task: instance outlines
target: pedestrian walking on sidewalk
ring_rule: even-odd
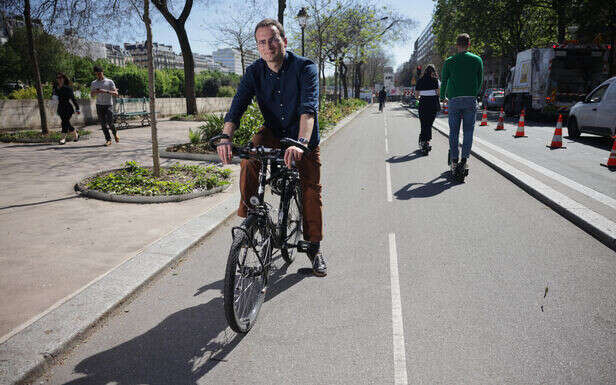
[[[381,89],[378,94],[379,107],[379,111],[382,112],[386,101],[387,95],[387,93],[384,86]]]
[[[421,126],[419,138],[419,145],[423,148],[428,146],[432,138],[432,128],[436,115],[440,109],[439,97],[440,89],[440,84],[437,73],[433,64],[429,64],[426,68],[423,76],[417,81],[415,89],[415,97],[420,99],[418,109]]]
[[[301,180],[304,239],[310,243],[307,254],[312,263],[313,271],[316,276],[325,276],[327,272],[326,262],[320,249],[320,243],[322,239],[322,203],[320,177],[320,140],[318,120],[319,80],[317,65],[311,60],[286,50],[287,42],[282,24],[273,19],[265,19],[257,24],[254,35],[261,58],[253,63],[246,69],[225,119],[223,133],[231,138],[249,104],[255,96],[264,118],[264,126],[253,136],[252,144],[280,148],[280,139],[287,138],[296,140],[308,148],[307,153],[295,145],[287,148],[283,157],[288,168],[294,161]],[[260,166],[259,160],[245,159],[241,161],[240,185],[241,199],[237,216],[246,217],[250,203],[250,198],[256,193]],[[223,139],[217,148],[220,159],[225,163],[230,163],[232,154],[230,145],[231,139]]]
[[[74,142],[78,141],[79,136],[77,130],[71,125],[70,120],[74,113],[80,114],[80,109],[74,94],[73,90],[70,86],[70,81],[64,73],[58,71],[52,94],[58,98],[57,114],[61,117],[62,137],[59,143],[63,145],[66,143],[66,137],[69,132],[74,134]]]
[[[470,38],[468,34],[464,33],[457,36],[456,45],[458,53],[448,58],[443,64],[442,73],[441,99],[448,100],[449,113],[448,117],[450,132],[449,138],[450,146],[450,160],[452,172],[459,174],[463,171],[467,172],[467,161],[471,151],[477,108],[477,97],[482,86],[483,78],[483,67],[482,58],[467,51],[470,46]],[[462,158],[458,164],[459,152],[458,147],[460,126],[462,122],[464,135],[462,149]]]
[[[105,77],[102,68],[98,66],[94,66],[94,73],[97,79],[91,83],[91,97],[96,97],[96,105],[97,115],[101,125],[106,141],[105,146],[111,145],[111,137],[109,132],[109,128],[113,132],[114,138],[117,144],[119,141],[119,137],[116,131],[113,120],[113,96],[119,96],[113,80]]]

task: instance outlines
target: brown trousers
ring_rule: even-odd
[[[303,198],[303,218],[304,240],[312,242],[320,242],[322,239],[322,206],[320,176],[320,149],[317,147],[311,151],[303,154],[302,159],[296,162],[301,181],[301,186]],[[242,217],[246,217],[250,197],[256,194],[258,186],[258,177],[260,169],[260,161],[253,159],[243,159],[241,162],[240,185],[241,200],[238,211],[238,216]],[[267,147],[280,148],[280,140],[274,137],[270,130],[265,127],[255,134],[252,141],[254,145],[262,145]]]

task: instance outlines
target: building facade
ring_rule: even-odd
[[[130,54],[119,45],[105,44],[106,50],[106,59],[110,61],[112,64],[123,67],[132,62],[132,58]]]
[[[243,75],[242,69],[241,56],[239,50],[232,48],[224,48],[214,51],[212,54],[213,60],[225,67],[231,70],[229,72],[233,72],[239,75]],[[245,54],[245,67],[247,67],[255,61],[260,58],[259,54],[253,51],[247,50]]]
[[[414,55],[415,62],[423,67],[433,61],[433,57],[435,52],[435,45],[436,37],[432,31],[433,22],[432,19],[419,36],[414,45],[415,50]]]
[[[152,45],[152,52],[154,69],[183,69],[183,57],[173,52],[172,46],[153,42]],[[139,43],[124,43],[124,49],[131,57],[133,63],[140,67],[147,67],[147,51],[145,42]]]
[[[223,66],[219,63],[215,61],[212,55],[207,55],[194,53],[193,55],[195,66],[195,73],[199,73],[205,71],[213,71],[228,72],[232,71],[230,69]]]

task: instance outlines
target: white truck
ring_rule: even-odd
[[[605,48],[573,45],[555,45],[549,48],[532,48],[518,53],[515,66],[510,69],[505,90],[504,109],[506,114],[510,116],[519,114],[521,110],[525,109],[527,115],[553,117],[561,113],[566,115],[574,104],[581,100],[594,88],[608,78],[608,52]]]

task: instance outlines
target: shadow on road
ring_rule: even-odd
[[[67,200],[74,199],[79,197],[79,195],[75,195],[71,196],[43,201],[28,203],[22,204],[18,204],[0,207],[0,210],[4,210],[14,208],[33,206],[41,205],[45,204],[50,203]]]
[[[83,149],[98,148],[105,147],[104,144],[95,144],[97,145],[78,146],[64,145],[60,145],[52,147],[40,149],[36,150],[38,151],[47,151],[52,150],[59,151],[70,150]]]
[[[613,145],[613,139],[608,137],[590,136],[585,136],[583,135],[575,139],[573,139],[568,136],[564,137],[568,140],[568,143],[579,143],[592,146],[596,148],[605,150],[610,151]]]
[[[397,163],[401,163],[411,161],[415,159],[420,158],[425,156],[422,151],[418,149],[413,152],[403,156],[393,156],[387,159],[386,161],[393,164]]]
[[[449,178],[449,171],[445,171],[441,175],[426,183],[410,183],[394,193],[395,199],[404,200],[408,200],[414,198],[427,198],[435,196],[452,187],[458,185],[458,183],[452,182]]]
[[[222,295],[212,299],[207,303],[187,308],[170,315],[149,331],[115,347],[82,360],[74,369],[74,372],[85,375],[66,384],[102,384],[115,383],[119,384],[182,385],[193,385],[219,363],[224,362],[226,357],[242,340],[244,336],[233,332],[228,328],[223,309],[223,300]],[[300,269],[294,274],[285,274],[289,265],[285,264],[272,275],[266,301],[275,297],[312,274],[310,269]],[[215,290],[222,294],[223,279],[199,288],[194,295],[197,296],[209,290]]]

